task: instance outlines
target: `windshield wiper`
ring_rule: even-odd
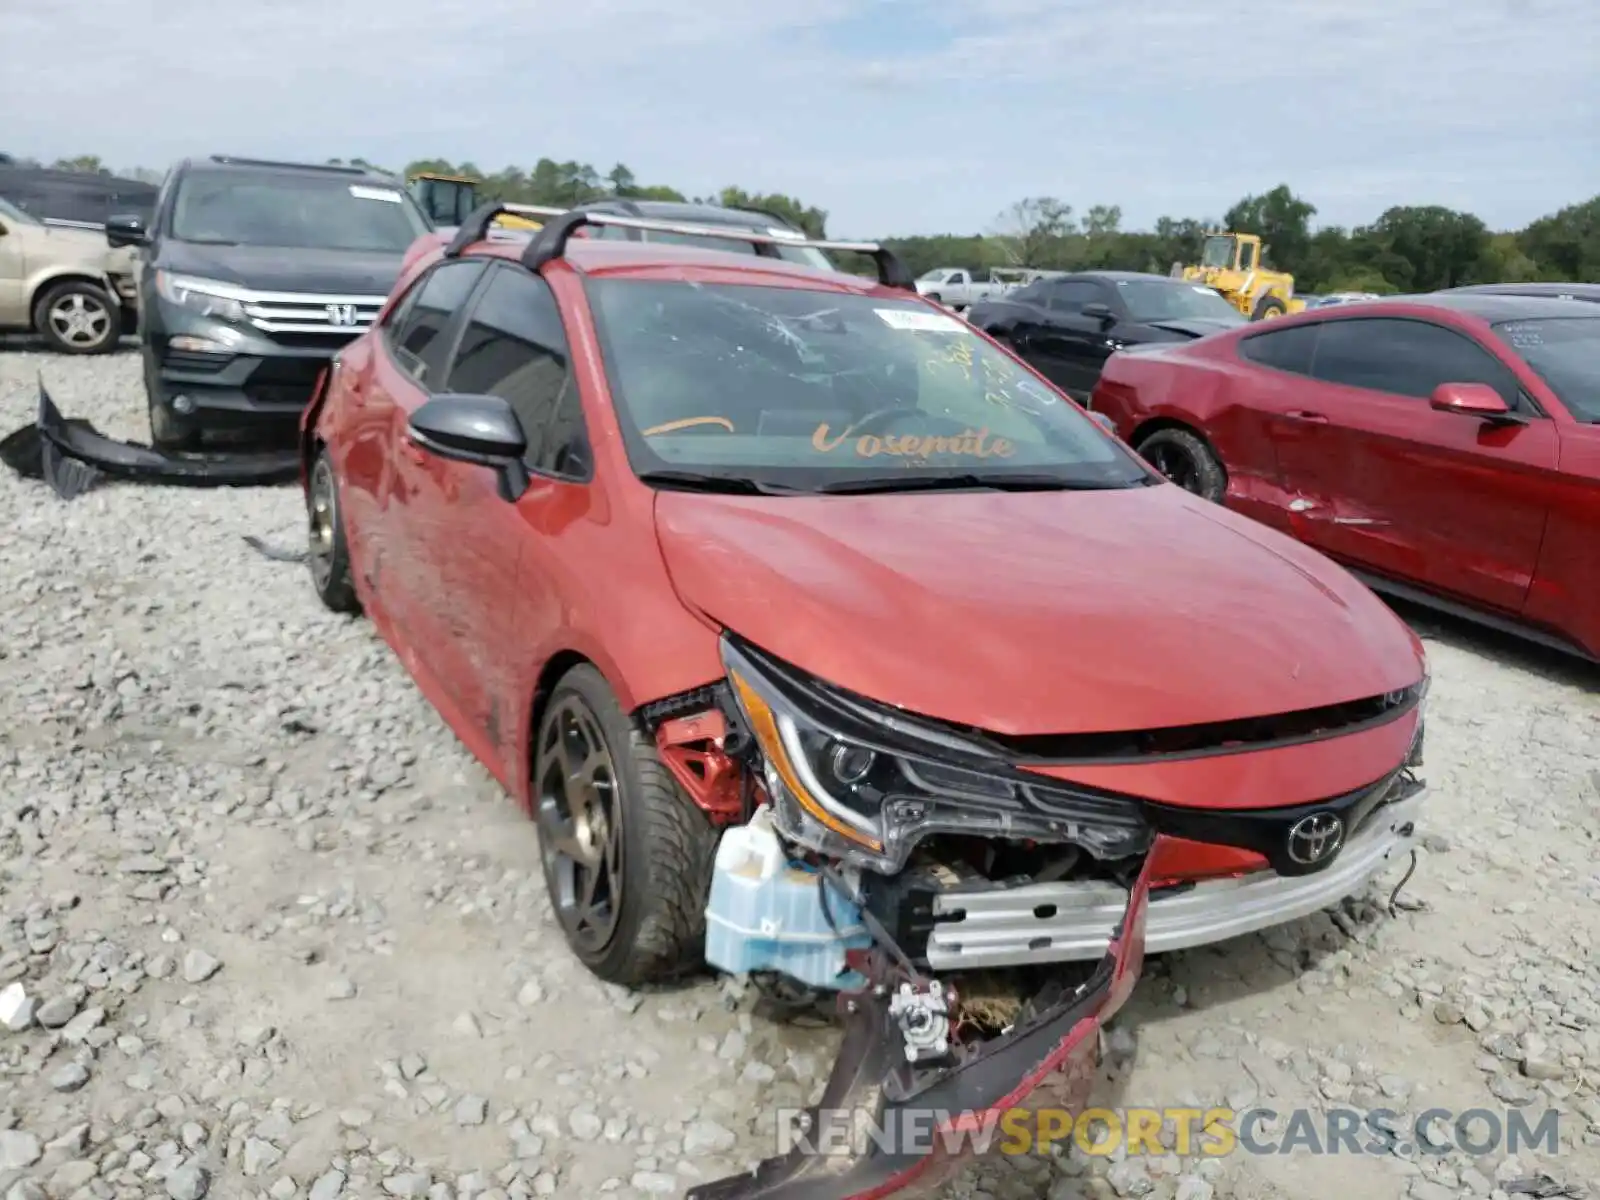
[[[178,239],[193,245],[222,246],[239,246],[239,242],[230,239],[206,237],[191,237],[191,238]]]
[[[678,489],[727,494],[760,495],[784,495],[805,494],[811,490],[787,485],[764,482],[742,477],[715,475],[682,470],[665,469],[643,472],[638,476],[643,483]]]
[[[817,491],[829,494],[862,494],[933,490],[988,490],[1025,492],[1042,491],[1081,491],[1118,489],[1132,486],[1132,482],[1115,482],[1072,480],[1049,474],[982,474],[968,473],[953,475],[886,475],[834,481],[818,486]]]

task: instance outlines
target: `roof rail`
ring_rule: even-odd
[[[443,254],[448,258],[458,257],[469,246],[487,238],[490,229],[496,219],[503,214],[543,217],[559,217],[571,211],[565,208],[495,201],[490,201],[483,204],[471,212],[460,226]]]
[[[332,164],[321,164],[252,158],[240,156],[214,154],[209,157],[212,162],[223,165],[231,165],[321,171],[337,174],[364,176],[370,173],[368,168],[356,166]]]
[[[865,254],[875,259],[880,284],[904,290],[915,290],[914,278],[903,262],[889,249],[876,242],[814,240],[769,234],[730,226],[713,226],[629,217],[584,210],[569,210],[559,214],[536,235],[522,256],[521,263],[536,272],[546,263],[563,255],[568,241],[579,228],[586,226],[607,226],[764,245],[801,247]],[[457,243],[469,231],[464,225],[457,237]],[[462,243],[457,253],[469,243]]]

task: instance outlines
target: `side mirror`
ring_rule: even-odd
[[[1437,386],[1430,398],[1430,406],[1437,411],[1476,417],[1488,420],[1519,421],[1497,391],[1489,385],[1480,383],[1447,383]]]
[[[1092,302],[1083,306],[1081,312],[1085,317],[1105,323],[1113,322],[1115,317],[1109,305],[1102,302]]]
[[[108,217],[105,226],[105,234],[108,244],[114,248],[146,245],[149,241],[149,235],[142,218],[135,215],[117,215]]]
[[[530,481],[523,459],[527,448],[526,434],[507,400],[489,395],[444,394],[430,399],[412,415],[407,429],[411,440],[421,449],[445,459],[489,467],[496,472],[499,494],[510,503],[522,496]]]
[[[1105,413],[1094,410],[1086,410],[1086,414],[1107,433],[1114,437],[1118,435],[1113,420]]]

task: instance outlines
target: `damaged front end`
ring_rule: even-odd
[[[189,487],[266,486],[293,482],[300,474],[299,452],[199,453],[169,452],[139,443],[119,441],[103,434],[87,421],[63,417],[40,379],[38,415],[33,424],[19,428],[0,441],[0,460],[20,475],[48,483],[60,499],[74,499],[106,479]]]
[[[790,1134],[790,1148],[748,1172],[691,1189],[692,1200],[862,1200],[931,1188],[976,1152],[1006,1112],[1030,1104],[1076,1113],[1086,1103],[1098,1061],[1101,1025],[1124,1003],[1140,973],[1155,834],[1132,801],[1021,773],[983,746],[931,725],[822,687],[744,643],[723,639],[727,684],[650,714],[664,762],[710,818],[727,827],[719,844],[706,913],[707,963],[786,995],[833,996],[846,1025],[842,1048],[822,1097]],[[1099,961],[1063,961],[1046,948],[996,968],[944,970],[928,962],[927,947],[938,896],[1000,893],[1067,878],[1089,880],[1124,897],[1122,914]],[[879,1133],[842,1149],[814,1136],[842,1122]]]

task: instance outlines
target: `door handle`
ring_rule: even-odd
[[[1329,419],[1326,415],[1318,412],[1303,410],[1291,410],[1285,415],[1293,419],[1315,424],[1327,424]]]

